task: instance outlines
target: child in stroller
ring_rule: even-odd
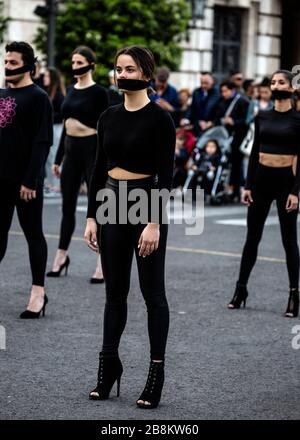
[[[191,166],[191,170],[194,171],[195,186],[199,185],[204,191],[205,196],[211,195],[211,193],[215,178],[217,169],[220,164],[221,156],[221,151],[218,142],[214,139],[209,139],[202,150],[195,148],[193,156],[193,161]]]

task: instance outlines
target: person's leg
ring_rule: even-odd
[[[106,224],[100,227],[98,242],[100,243],[102,267],[106,286],[106,300],[104,313],[103,336],[102,352],[110,354],[117,354],[119,345],[120,339],[125,327],[127,319],[127,300],[130,284],[130,277],[133,254],[133,248],[128,231],[128,225]]]
[[[297,227],[298,209],[290,212],[286,212],[286,205],[288,194],[288,192],[281,192],[276,199],[280,225],[282,241],[285,250],[287,267],[289,279],[290,287],[291,290],[298,290],[299,284],[299,249],[297,239]]]
[[[247,222],[247,236],[242,255],[238,282],[242,285],[247,285],[249,277],[257,259],[258,247],[262,237],[264,225],[270,209],[272,201],[272,197],[258,192],[253,193],[253,203],[248,207]]]
[[[164,381],[164,362],[167,339],[169,327],[169,309],[165,291],[165,258],[168,228],[168,224],[160,224],[160,236],[158,249],[148,256],[144,257],[139,256],[138,242],[145,225],[139,225],[133,226],[134,234],[134,242],[141,290],[147,307],[148,319],[148,330],[150,345],[150,355],[151,359],[147,381],[145,388],[139,398],[136,402],[139,407],[148,408],[153,408],[157,406],[160,400]]]
[[[106,286],[106,300],[104,313],[103,334],[103,339],[102,348],[99,354],[99,361],[97,387],[89,393],[89,398],[93,400],[102,400],[108,398],[113,385],[117,380],[119,396],[120,381],[123,370],[122,364],[118,353],[119,343],[127,321],[127,299],[130,283],[130,276],[133,254],[133,249],[128,232],[128,225],[106,224],[98,228],[98,243],[100,244],[102,265]]]
[[[143,295],[146,304],[148,316],[148,330],[150,345],[150,354],[152,360],[163,360],[164,358],[169,326],[169,310],[165,290],[165,260],[168,226],[168,224],[160,224],[160,236],[158,249],[145,258],[138,255],[139,251],[137,247],[139,239],[145,225],[139,224],[131,227],[134,229],[134,245],[137,263],[141,291]]]
[[[5,255],[7,247],[8,239],[8,235],[12,220],[16,201],[17,197],[19,197],[19,193],[17,185],[8,181],[0,179],[0,183],[3,193],[1,199],[0,229],[0,262],[2,261]]]
[[[248,294],[247,287],[248,280],[257,258],[258,248],[262,235],[264,226],[272,201],[272,196],[269,194],[257,191],[252,192],[253,203],[248,207],[247,222],[247,228],[248,226],[247,236],[242,255],[239,276],[233,296],[228,305],[228,309],[239,309],[242,303],[245,305]]]
[[[17,212],[20,224],[28,244],[30,264],[32,276],[32,288],[30,300],[27,309],[37,313],[42,308],[44,301],[44,283],[47,258],[47,244],[44,236],[42,224],[43,198],[43,189],[41,184],[36,191],[36,199],[26,202],[20,199],[17,203]]]
[[[52,272],[57,272],[64,263],[66,263],[67,253],[72,236],[75,229],[76,215],[76,208],[79,190],[83,174],[84,167],[80,159],[78,151],[76,151],[78,145],[73,145],[71,139],[66,139],[66,153],[62,167],[61,178],[62,208],[62,217],[60,231],[60,236],[58,248],[52,267]],[[52,276],[50,272],[47,276]]]

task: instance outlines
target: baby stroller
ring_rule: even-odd
[[[213,205],[219,205],[227,202],[227,198],[225,189],[228,182],[230,173],[228,156],[230,152],[230,147],[232,138],[228,133],[225,127],[221,126],[217,126],[206,131],[199,139],[195,148],[195,153],[202,151],[209,140],[216,140],[220,148],[220,157],[215,171],[213,174],[213,180],[210,193],[210,203]],[[197,187],[202,188],[203,176],[205,163],[200,166],[196,171],[190,167],[188,171],[186,180],[183,187],[183,194],[186,194],[188,189],[193,189],[193,197]]]

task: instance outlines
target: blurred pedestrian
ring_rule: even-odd
[[[53,110],[53,120],[54,124],[53,129],[53,145],[50,150],[46,163],[46,175],[44,191],[46,196],[60,192],[60,180],[53,175],[52,168],[57,151],[63,128],[63,117],[61,111],[61,107],[66,94],[64,85],[59,70],[53,67],[48,67],[45,71],[43,78],[44,87],[47,92],[52,104]]]
[[[298,284],[299,280],[299,251],[297,239],[297,224],[300,182],[300,148],[299,144],[300,132],[300,116],[292,106],[291,98],[294,90],[292,85],[293,75],[290,71],[280,70],[272,74],[271,83],[272,96],[275,101],[274,109],[259,112],[255,121],[255,138],[249,162],[247,180],[242,196],[242,200],[248,207],[247,225],[248,225],[247,237],[242,256],[239,277],[233,297],[228,306],[231,309],[238,309],[243,302],[245,308],[248,293],[247,288],[248,280],[256,261],[259,244],[262,236],[264,225],[273,201],[276,200],[282,240],[286,255],[286,259],[290,288],[287,308],[284,316],[293,318],[298,316],[299,302]]]
[[[23,319],[39,318],[41,312],[45,313],[45,308],[48,301],[44,288],[44,282],[47,257],[47,244],[43,233],[42,224],[44,168],[49,149],[52,144],[53,129],[52,108],[47,94],[31,80],[35,70],[36,59],[32,48],[27,42],[13,42],[6,45],[5,66],[5,79],[10,88],[0,89],[0,153],[1,157],[0,166],[0,182],[2,190],[0,224],[0,262],[5,257],[9,232],[15,207],[17,211],[20,224],[28,244],[31,271],[32,275],[32,286],[30,298],[27,308],[19,317]]]
[[[70,261],[68,250],[75,227],[76,209],[78,194],[83,179],[89,183],[97,146],[97,123],[101,114],[108,106],[108,98],[106,90],[101,86],[95,83],[91,73],[95,69],[96,59],[94,52],[86,46],[78,46],[72,54],[72,72],[77,82],[68,88],[67,95],[61,108],[64,120],[64,127],[53,167],[54,175],[61,178],[62,206],[62,217],[59,244],[51,271],[47,273],[47,277],[59,277],[64,269],[66,275]],[[98,256],[96,270],[89,282],[94,283],[103,283],[103,278],[100,260]],[[59,169],[62,162],[62,170]]]

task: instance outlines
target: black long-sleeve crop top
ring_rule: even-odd
[[[137,111],[127,111],[123,103],[109,108],[101,115],[98,125],[98,148],[90,185],[87,218],[96,218],[96,195],[99,190],[104,188],[107,178],[107,172],[115,167],[119,167],[132,172],[157,176],[157,189],[165,188],[171,190],[174,163],[175,141],[176,140],[174,123],[168,112],[153,102],[150,102]]]
[[[300,115],[296,110],[292,109],[285,112],[281,112],[271,109],[272,110],[259,112],[255,119],[255,129],[254,140],[249,162],[245,189],[252,189],[259,160],[259,152],[272,154],[289,155],[293,155],[298,157],[296,174],[291,194],[298,195],[300,188]]]
[[[74,88],[74,85],[68,87],[66,96],[61,107],[63,119],[73,118],[79,121],[86,126],[92,128],[97,128],[97,123],[101,114],[108,106],[108,94],[105,88],[99,85],[95,84],[94,85],[81,89]],[[64,154],[64,142],[66,134],[65,127],[64,128],[55,160],[55,164],[61,165]]]

